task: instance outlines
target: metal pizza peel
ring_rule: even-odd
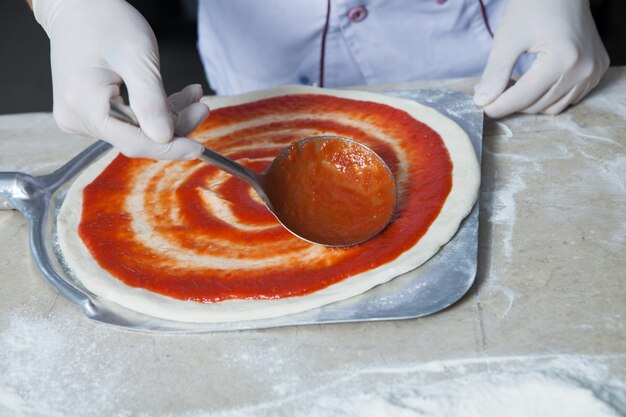
[[[132,330],[146,331],[181,332],[227,331],[316,324],[410,319],[425,316],[443,310],[458,301],[471,287],[476,276],[478,243],[478,200],[451,240],[431,259],[419,267],[355,297],[308,311],[269,319],[222,323],[190,323],[165,320],[144,315],[101,298],[84,288],[65,264],[63,254],[57,244],[56,221],[61,205],[72,182],[83,170],[111,148],[106,142],[98,142],[85,150],[53,174],[37,177],[18,172],[0,172],[0,208],[16,209],[22,212],[29,222],[29,242],[32,255],[37,266],[48,281],[65,297],[78,306],[87,317],[102,323]],[[474,105],[470,95],[447,90],[399,90],[378,92],[387,95],[409,99],[434,108],[460,125],[469,136],[479,161],[482,151],[483,111]]]

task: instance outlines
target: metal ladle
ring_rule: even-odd
[[[199,158],[247,182],[256,192],[267,207],[284,227],[296,236],[309,242],[329,246],[351,246],[367,241],[382,231],[390,221],[396,209],[397,189],[395,180],[388,166],[373,150],[358,142],[339,136],[316,136],[303,139],[288,146],[276,156],[269,167],[260,174],[204,146]],[[129,106],[111,101],[111,117],[138,127],[139,123]],[[330,148],[339,150],[330,156],[335,160],[314,161],[314,158],[321,157]],[[323,166],[330,167],[332,175],[321,175],[311,167],[317,167],[318,162]],[[291,186],[289,173],[295,173],[299,180],[297,189]],[[329,195],[339,196],[344,200],[338,205],[329,200]],[[356,175],[354,169],[344,166],[346,161],[358,164]],[[311,158],[297,157],[306,151]],[[355,194],[351,192],[357,184],[359,193]],[[313,182],[317,183],[315,189],[307,185]],[[371,172],[376,172],[376,177],[368,178]],[[331,169],[334,163],[337,169]]]

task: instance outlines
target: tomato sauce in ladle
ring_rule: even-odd
[[[312,242],[332,246],[347,246],[364,242],[382,231],[392,218],[396,204],[396,185],[393,175],[385,163],[374,151],[359,143],[342,137],[332,136],[322,136],[309,138],[293,143],[279,154],[268,169],[262,174],[264,187],[271,204],[270,209],[284,226],[298,236]]]
[[[394,177],[387,165],[373,150],[358,142],[339,136],[316,136],[294,142],[280,153],[266,170],[259,174],[205,147],[199,158],[249,183],[281,224],[295,235],[310,242],[328,246],[351,246],[367,241],[383,230],[390,221],[396,209],[397,189]],[[131,124],[139,125],[130,108],[111,102],[111,116]]]

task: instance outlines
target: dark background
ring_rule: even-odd
[[[31,11],[24,0],[0,0],[0,114],[40,111],[52,111],[52,93],[49,62],[49,48],[47,36],[34,19]],[[144,15],[153,28],[158,38],[161,58],[161,68],[166,92],[172,93],[191,83],[203,83],[206,94],[211,92],[203,72],[196,48],[196,36],[195,17],[197,0],[131,0],[130,2]],[[591,0],[592,10],[601,36],[609,52],[612,66],[626,65],[626,0]]]

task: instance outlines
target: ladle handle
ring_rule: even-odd
[[[136,127],[140,127],[140,124],[134,113],[130,107],[124,104],[113,101],[111,101],[109,115],[114,118],[118,120],[132,125]]]
[[[258,192],[259,190],[260,175],[240,164],[206,147],[204,147],[199,159],[209,163],[249,183]]]
[[[260,176],[253,171],[222,155],[213,151],[208,148],[204,147],[203,152],[198,158],[213,165],[247,182],[254,187],[255,190],[259,191],[260,183]],[[139,123],[132,109],[128,106],[111,100],[110,105],[110,116],[121,121],[138,127]],[[175,132],[177,136],[186,136],[180,134]]]

